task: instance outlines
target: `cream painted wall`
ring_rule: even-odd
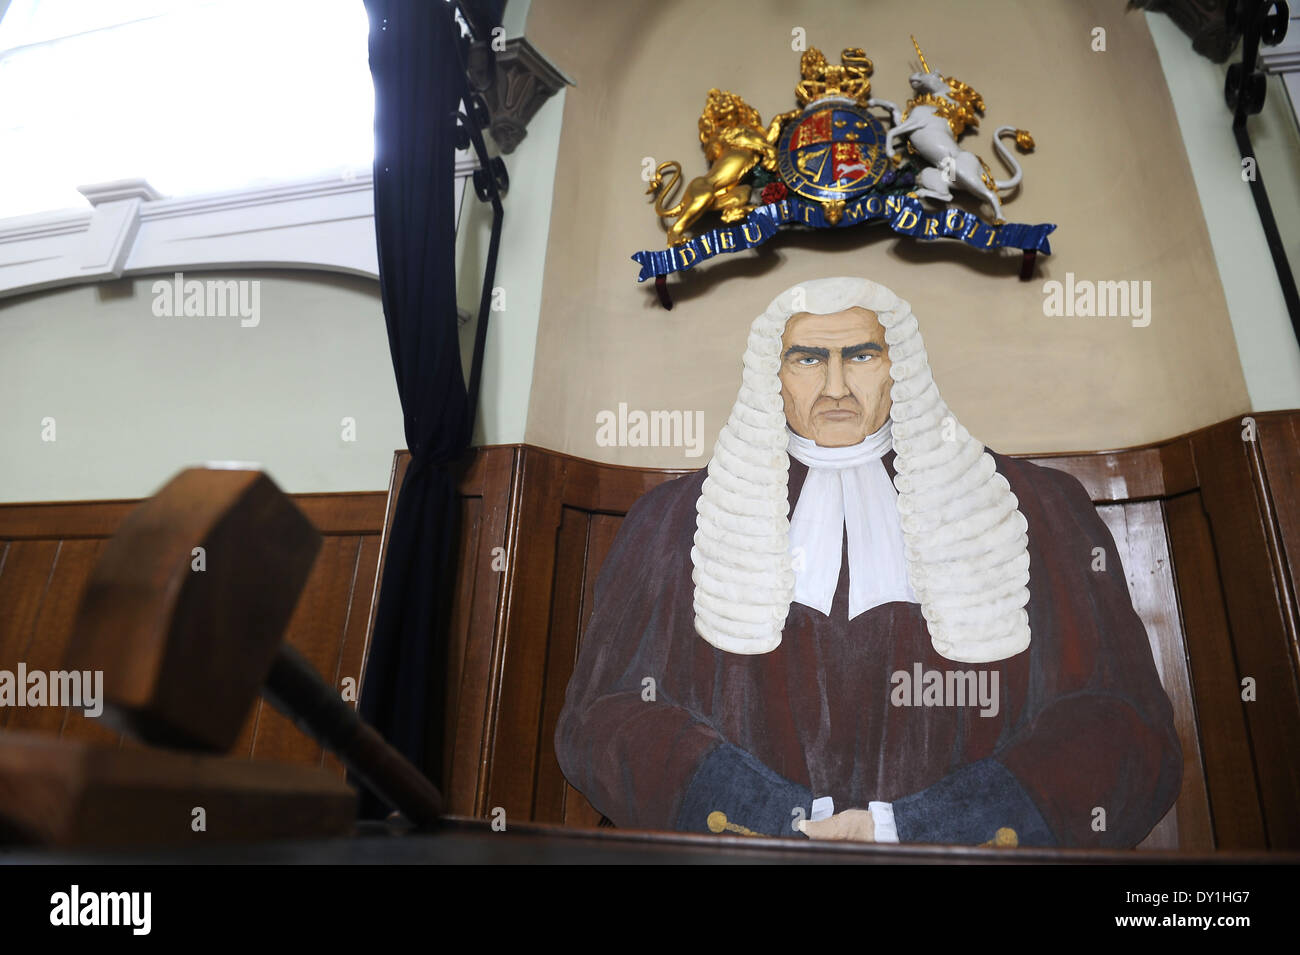
[[[1168,91],[1144,16],[1112,0],[861,2],[726,0],[705,6],[679,0],[655,4],[653,17],[627,5],[563,0],[534,0],[528,33],[578,84],[566,97],[527,441],[601,461],[642,466],[700,466],[735,397],[748,325],[776,292],[806,278],[848,273],[876,278],[911,302],[921,322],[936,381],[968,429],[995,449],[1011,452],[1114,448],[1167,437],[1247,411],[1250,403],[1206,225]],[[987,102],[984,130],[1006,123],[1029,127],[1039,146],[1025,159],[1026,185],[1007,207],[1014,220],[1060,224],[1034,282],[1016,280],[1017,259],[981,254],[951,242],[927,244],[895,238],[881,226],[775,239],[760,251],[719,258],[670,283],[678,307],[670,313],[657,308],[650,286],[638,287],[631,252],[663,244],[640,177],[643,157],[681,160],[690,176],[705,171],[695,123],[711,85],[741,93],[765,118],[792,107],[799,55],[790,48],[793,27],[804,27],[808,42],[836,55],[843,45],[862,44],[875,62],[874,92],[885,99],[905,100],[915,31],[933,67],[975,85]],[[1081,279],[1150,281],[1154,315],[1145,329],[1119,318],[1047,318],[1042,283],[1071,273]],[[681,448],[602,447],[596,441],[596,415],[628,409],[701,411],[707,438],[704,458],[689,458]],[[964,141],[997,166],[985,131]],[[1090,49],[1095,27],[1106,29],[1106,52]]]
[[[184,466],[211,459],[259,461],[286,493],[387,489],[393,450],[406,445],[376,281],[318,273],[270,271],[244,274],[187,273],[185,278],[250,279],[260,282],[260,323],[243,328],[238,318],[166,318],[153,315],[153,276],[0,299],[0,501],[147,497]],[[55,419],[55,441],[43,441],[43,418]],[[355,441],[345,440],[341,420],[355,418]]]

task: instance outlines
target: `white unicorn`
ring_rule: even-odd
[[[885,151],[892,155],[898,138],[906,138],[912,151],[930,165],[918,174],[915,195],[945,201],[953,199],[951,188],[954,184],[993,205],[995,224],[1004,222],[999,192],[1018,187],[1022,179],[1022,169],[1015,157],[1000,141],[1003,136],[1014,134],[1017,145],[1022,151],[1033,150],[1034,142],[1028,131],[1011,126],[999,126],[994,134],[993,145],[1000,158],[1014,173],[1008,180],[995,180],[983,158],[958,146],[957,140],[967,127],[976,128],[984,108],[983,98],[966,83],[931,72],[916,39],[912,38],[923,71],[911,74],[908,81],[916,94],[901,111],[896,104],[886,100],[871,99],[867,104],[888,109],[894,120],[886,138]]]

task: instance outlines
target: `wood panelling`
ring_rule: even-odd
[[[1260,416],[1257,422],[1258,433],[1257,437],[1267,489],[1266,501],[1271,505],[1271,516],[1275,525],[1279,553],[1286,559],[1280,571],[1290,596],[1289,607],[1296,607],[1296,596],[1300,591],[1300,417]],[[1300,673],[1300,643],[1293,639],[1290,644],[1293,668]],[[1293,615],[1288,622],[1293,636],[1297,631],[1296,621]]]
[[[547,673],[572,673],[582,622],[584,567],[589,561],[587,544],[591,514],[567,507],[561,509],[561,520],[556,539],[556,558],[549,635],[546,648],[546,671],[543,675],[542,686],[548,685]],[[543,758],[538,761],[530,819],[561,820],[565,818],[566,785],[557,763]],[[534,752],[545,754],[547,740],[552,739],[565,698],[556,692],[543,696],[542,710]]]
[[[1176,805],[1143,845],[1192,851],[1300,847],[1300,672],[1296,596],[1300,586],[1300,412],[1255,414],[1255,439],[1235,420],[1142,448],[1083,454],[1023,455],[1036,463],[1066,471],[1081,480],[1116,541],[1136,610],[1146,626],[1162,681],[1171,697],[1184,756],[1184,784]],[[607,466],[523,445],[475,448],[457,469],[460,510],[457,587],[449,640],[428,676],[431,693],[446,703],[433,714],[425,769],[440,785],[452,814],[482,817],[501,806],[509,819],[594,826],[600,815],[563,778],[554,759],[552,735],[592,606],[594,583],[628,509],[646,490],[686,472]],[[0,505],[0,668],[57,668],[85,576],[101,546],[135,502]],[[377,603],[377,573],[386,558],[386,536],[410,455],[396,454],[389,493],[294,497],[327,539],[289,628],[289,639],[335,684],[362,675]],[[238,751],[256,759],[337,765],[279,715],[259,703],[249,717]],[[81,739],[104,738],[105,728],[75,712],[12,709],[0,711],[0,726],[36,728]],[[1254,679],[1257,698],[1243,701],[1242,679]]]
[[[559,458],[525,450],[519,470],[520,479],[507,550],[510,566],[505,620],[506,632],[519,634],[519,638],[498,643],[497,665],[492,688],[498,701],[490,723],[490,743],[492,751],[486,785],[489,807],[505,807],[508,818],[531,818],[536,773],[547,752],[539,747],[540,723],[546,689],[546,654],[553,632],[549,625],[560,555],[557,538],[563,512],[555,492],[563,485],[567,462]]]
[[[1145,447],[1084,454],[1021,455],[1039,464],[1067,471],[1081,481],[1116,540],[1136,610],[1146,626],[1162,681],[1171,697],[1184,755],[1184,784],[1175,807],[1142,845],[1147,849],[1178,846],[1182,851],[1300,847],[1296,813],[1300,705],[1295,601],[1300,515],[1293,493],[1300,465],[1296,412],[1255,415],[1260,439],[1246,446],[1238,420]],[[441,731],[454,741],[455,756],[442,770],[455,813],[483,816],[500,805],[510,818],[586,826],[597,825],[601,816],[564,781],[555,763],[551,738],[591,607],[594,583],[627,509],[648,489],[688,471],[656,471],[599,464],[523,445],[480,448],[469,457],[460,487],[468,526],[462,530],[462,578],[448,679],[456,691]],[[1240,677],[1254,674],[1270,705],[1242,702]],[[504,547],[505,570],[492,570],[492,549]],[[405,465],[399,452],[395,474]]]
[[[15,671],[20,660],[31,670],[59,670],[86,579],[107,538],[113,534],[138,501],[91,501],[0,505],[0,669]],[[350,494],[311,494],[292,497],[326,539],[289,625],[288,639],[335,685],[341,687],[344,677],[360,678],[387,498],[381,491]],[[234,752],[256,759],[313,765],[327,763],[321,748],[260,699],[248,718]],[[121,743],[121,735],[75,708],[0,708],[0,728],[34,730],[80,740]],[[343,767],[330,756],[328,762],[341,776]]]
[[[18,660],[25,661],[28,671],[47,671],[60,669],[85,582],[104,542],[98,539],[74,539],[61,541],[49,572],[48,581],[28,635],[18,658],[6,669],[15,670]],[[5,729],[61,733],[66,712],[64,708],[45,706],[33,708],[8,708],[0,711],[0,725]]]
[[[1177,497],[1166,502],[1166,513],[1192,683],[1197,724],[1205,730],[1201,735],[1204,771],[1217,848],[1234,850],[1265,846],[1264,829],[1246,723],[1218,565],[1200,492]]]
[[[1193,489],[1197,486],[1196,472],[1190,447],[1185,437],[1141,448],[1116,451],[1102,451],[1085,454],[1061,453],[1046,455],[1014,455],[1040,465],[1066,471],[1079,480],[1094,502],[1127,502],[1166,497]]]
[[[1146,627],[1156,667],[1173,707],[1175,723],[1183,749],[1184,774],[1180,794],[1176,804],[1139,847],[1145,849],[1167,849],[1210,850],[1214,848],[1199,735],[1197,728],[1181,618],[1162,505],[1159,501],[1143,501],[1126,504],[1098,505],[1097,510],[1114,538],[1125,572],[1134,607]]]
[[[349,611],[356,581],[358,559],[361,551],[361,538],[330,536],[325,540],[288,627],[287,639],[308,658],[319,672],[332,676],[338,668],[338,662],[345,644]],[[257,733],[252,740],[251,754],[254,759],[320,765],[323,751],[318,744],[305,745],[301,733],[287,717],[272,707],[263,705]]]
[[[516,453],[512,447],[490,449],[471,464],[461,483],[465,509],[462,522],[467,558],[460,572],[473,574],[473,582],[465,591],[468,604],[462,611],[466,626],[454,649],[457,665],[441,677],[449,682],[445,695],[455,705],[446,712],[448,745],[444,754],[444,791],[450,812],[484,816],[489,811],[487,781],[493,749],[491,733],[501,689],[504,643],[494,638],[503,628],[512,603],[505,586],[521,532],[526,538],[531,530],[521,530],[518,515],[511,516],[510,502],[516,498]],[[527,818],[526,810],[521,810],[513,818]]]
[[[1239,422],[1195,433],[1191,439],[1201,481],[1202,498],[1218,562],[1229,633],[1234,654],[1238,699],[1242,694],[1241,680],[1254,680],[1256,699],[1239,702],[1245,713],[1268,846],[1300,847],[1300,688],[1297,681],[1295,597],[1287,567],[1300,559],[1300,553],[1285,553],[1276,514],[1294,506],[1295,486],[1284,487],[1285,475],[1268,475],[1259,440],[1244,440]],[[1269,433],[1281,444],[1284,436],[1276,415],[1255,415],[1260,434]]]

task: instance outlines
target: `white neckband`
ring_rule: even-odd
[[[881,604],[896,601],[920,603],[908,580],[896,491],[881,460],[892,447],[892,421],[887,419],[880,429],[857,444],[844,447],[822,447],[788,429],[788,454],[808,466],[808,473],[790,522],[790,544],[795,574],[794,600],[829,616],[839,578],[844,535],[847,527],[850,580],[848,619]]]
[[[856,466],[874,458],[879,459],[893,447],[892,436],[892,421],[888,418],[880,428],[857,444],[843,447],[824,447],[807,438],[800,436],[787,426],[788,450],[791,455],[809,467],[822,467],[835,469]]]

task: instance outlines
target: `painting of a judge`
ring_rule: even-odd
[[[556,751],[564,776],[618,827],[886,842],[1115,848],[1137,846],[1175,802],[1182,777],[1181,749],[1143,625],[1133,609],[1117,549],[1081,485],[1070,475],[991,452],[965,430],[939,394],[910,304],[882,286],[860,278],[807,280],[781,293],[751,326],[738,396],[706,469],[663,484],[642,497],[629,512],[597,583],[594,606],[557,728]],[[988,368],[988,387],[997,388],[1001,371]]]

